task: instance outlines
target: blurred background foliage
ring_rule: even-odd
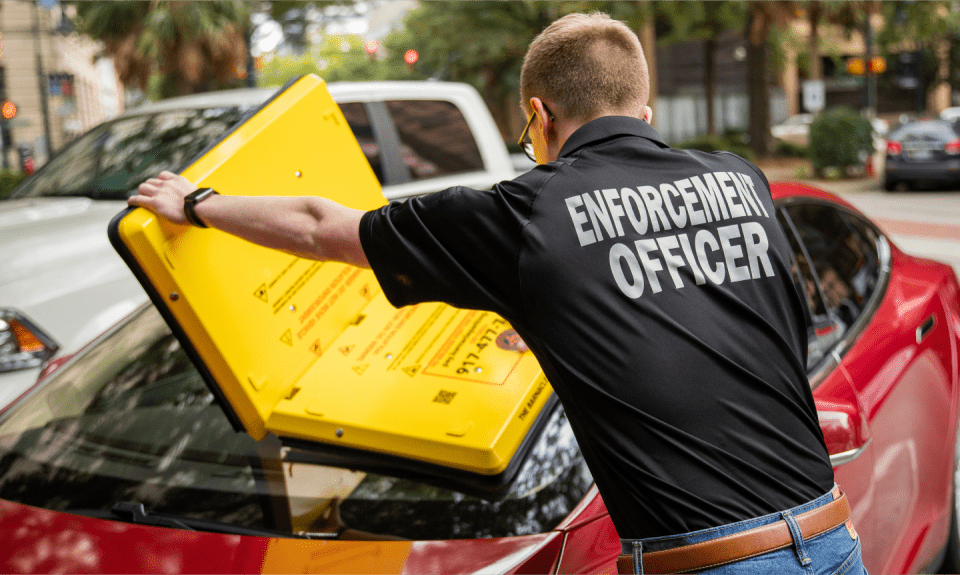
[[[831,49],[816,31],[828,25],[871,37],[874,52],[885,56],[912,49],[922,64],[926,87],[947,80],[960,93],[960,18],[950,1],[886,2],[875,0],[774,0],[758,2],[740,0],[620,2],[520,1],[427,1],[418,3],[392,32],[380,39],[376,50],[368,55],[362,36],[324,33],[328,23],[364,13],[375,3],[361,0],[279,1],[248,0],[191,2],[183,0],[122,1],[96,0],[67,2],[76,7],[76,29],[104,43],[104,53],[113,58],[122,83],[150,99],[250,85],[277,86],[306,73],[316,73],[327,81],[433,79],[466,82],[478,89],[505,135],[516,130],[521,60],[530,41],[552,21],[570,12],[600,10],[636,29],[641,40],[663,47],[686,40],[701,40],[706,71],[702,80],[706,104],[707,138],[721,138],[714,120],[715,52],[720,36],[734,34],[747,40],[745,57],[750,118],[744,140],[758,157],[774,152],[776,144],[770,134],[770,82],[785,65],[786,48],[799,52],[798,62],[804,79],[823,79],[822,61],[831,57]],[[279,29],[281,40],[262,54],[256,48],[265,28]],[[946,73],[934,54],[946,43],[952,56]],[[791,30],[800,20],[813,32],[801,41]],[[883,25],[874,30],[867,26],[871,16],[882,16]],[[408,50],[415,50],[420,58],[412,65],[403,60]]]

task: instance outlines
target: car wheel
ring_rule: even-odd
[[[942,565],[939,573],[960,573],[960,511],[958,511],[958,505],[960,505],[957,490],[960,485],[960,434],[958,434],[958,439],[955,446],[955,466],[953,478],[953,488],[951,496],[951,514],[949,534]]]
[[[883,186],[884,190],[888,191],[892,191],[896,188],[897,184],[898,183],[894,180],[889,179],[885,178],[884,181]]]

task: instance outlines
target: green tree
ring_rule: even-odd
[[[113,58],[119,79],[124,85],[137,88],[152,97],[160,98],[207,91],[242,85],[248,51],[246,38],[249,25],[249,7],[245,2],[222,1],[195,2],[167,0],[141,1],[98,1],[76,2],[77,13],[76,24],[79,31],[103,42],[105,53]]]
[[[532,39],[557,18],[572,12],[601,10],[637,29],[640,21],[641,2],[540,2],[524,0],[507,2],[470,1],[466,2],[433,1],[422,3],[406,17],[404,30],[393,33],[383,43],[389,54],[388,59],[399,64],[408,50],[413,49],[421,55],[414,67],[414,75],[469,83],[478,89],[505,136],[513,137],[512,129],[518,116],[519,77],[524,54]]]
[[[788,0],[764,1],[751,0],[747,3],[748,13],[744,28],[744,35],[747,40],[747,91],[749,99],[749,143],[757,157],[768,157],[774,149],[770,118],[770,37],[774,26],[783,27],[793,19],[795,14],[795,3]]]
[[[923,95],[936,88],[949,86],[954,92],[960,89],[960,47],[957,40],[960,35],[960,15],[952,9],[952,2],[938,1],[924,2],[882,2],[879,8],[883,16],[884,23],[876,37],[878,45],[887,58],[891,68],[896,73],[898,64],[891,56],[912,52],[919,60],[919,79],[922,83],[918,86],[917,112],[927,108]],[[914,77],[915,69],[903,74]]]
[[[321,45],[314,47],[308,54],[293,56],[276,56],[266,62],[258,80],[259,86],[280,86],[294,78],[309,74],[316,74],[328,82],[346,81],[396,80],[423,79],[422,75],[418,76],[406,66],[393,59],[385,60],[377,60],[366,53],[361,39],[356,36],[328,36]]]
[[[265,9],[270,18],[279,24],[283,33],[285,43],[295,54],[300,55],[308,53],[312,47],[309,30],[313,27],[321,27],[329,20],[337,17],[357,15],[359,6],[364,4],[349,0],[317,0],[306,2],[302,0],[272,0],[265,3]]]

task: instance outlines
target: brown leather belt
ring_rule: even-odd
[[[702,569],[707,569],[753,557],[793,545],[793,539],[786,521],[781,521],[715,539],[666,550],[642,553],[642,560],[645,573],[682,573]],[[826,504],[795,516],[804,540],[811,538],[845,523],[850,518],[850,507],[844,493],[837,498]],[[633,573],[633,559],[631,554],[618,556],[617,565],[620,574]]]

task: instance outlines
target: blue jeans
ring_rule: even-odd
[[[622,539],[622,552],[626,555],[634,555],[635,572],[643,574],[642,553],[669,549],[718,538],[784,520],[789,524],[794,541],[793,546],[706,570],[696,570],[697,573],[716,575],[778,574],[789,575],[868,575],[862,563],[860,539],[844,524],[806,540],[802,539],[794,516],[833,501],[832,491],[809,502],[786,511],[709,529],[684,534],[638,540]]]

